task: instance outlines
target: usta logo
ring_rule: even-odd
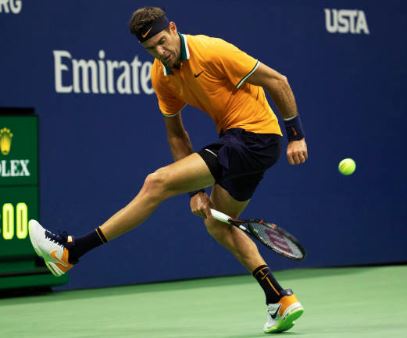
[[[0,0],[0,13],[5,13],[9,14],[10,13],[14,14],[18,14],[21,12],[22,8],[22,0]]]
[[[330,33],[342,33],[361,34],[370,34],[366,17],[365,13],[361,10],[335,9],[324,9],[325,13],[325,18],[326,30]]]

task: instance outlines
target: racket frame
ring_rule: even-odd
[[[277,253],[283,256],[293,260],[304,260],[306,253],[304,248],[294,236],[285,230],[273,223],[266,222],[262,220],[257,219],[245,220],[235,219],[219,211],[214,209],[210,209],[211,211],[212,217],[221,222],[232,225],[239,228],[241,230],[260,241],[262,244],[271,249]],[[283,236],[287,238],[296,245],[302,254],[302,257],[297,257],[289,255],[267,244],[257,235],[252,231],[251,231],[250,227],[245,226],[245,224],[249,224],[254,222],[262,224],[266,224],[274,230],[278,232]]]

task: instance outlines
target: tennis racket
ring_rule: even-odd
[[[273,250],[277,253],[293,260],[302,260],[305,256],[305,250],[295,237],[275,224],[266,222],[267,221],[256,219],[244,220],[234,219],[227,215],[217,210],[211,209],[212,216],[217,220],[237,227],[244,232],[258,240],[267,247]]]

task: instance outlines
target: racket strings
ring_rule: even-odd
[[[293,258],[302,259],[304,255],[301,249],[297,245],[297,244],[288,237],[284,235],[281,231],[277,230],[275,225],[273,225],[262,222],[249,223],[249,225],[251,230],[264,244],[285,255]]]

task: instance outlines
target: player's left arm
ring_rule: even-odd
[[[292,90],[286,77],[275,70],[261,63],[260,63],[255,72],[247,79],[247,83],[258,86],[262,86],[271,96],[282,116],[285,122],[289,141],[287,148],[287,159],[290,164],[300,164],[305,162],[308,157],[308,152],[299,117],[296,101]]]

